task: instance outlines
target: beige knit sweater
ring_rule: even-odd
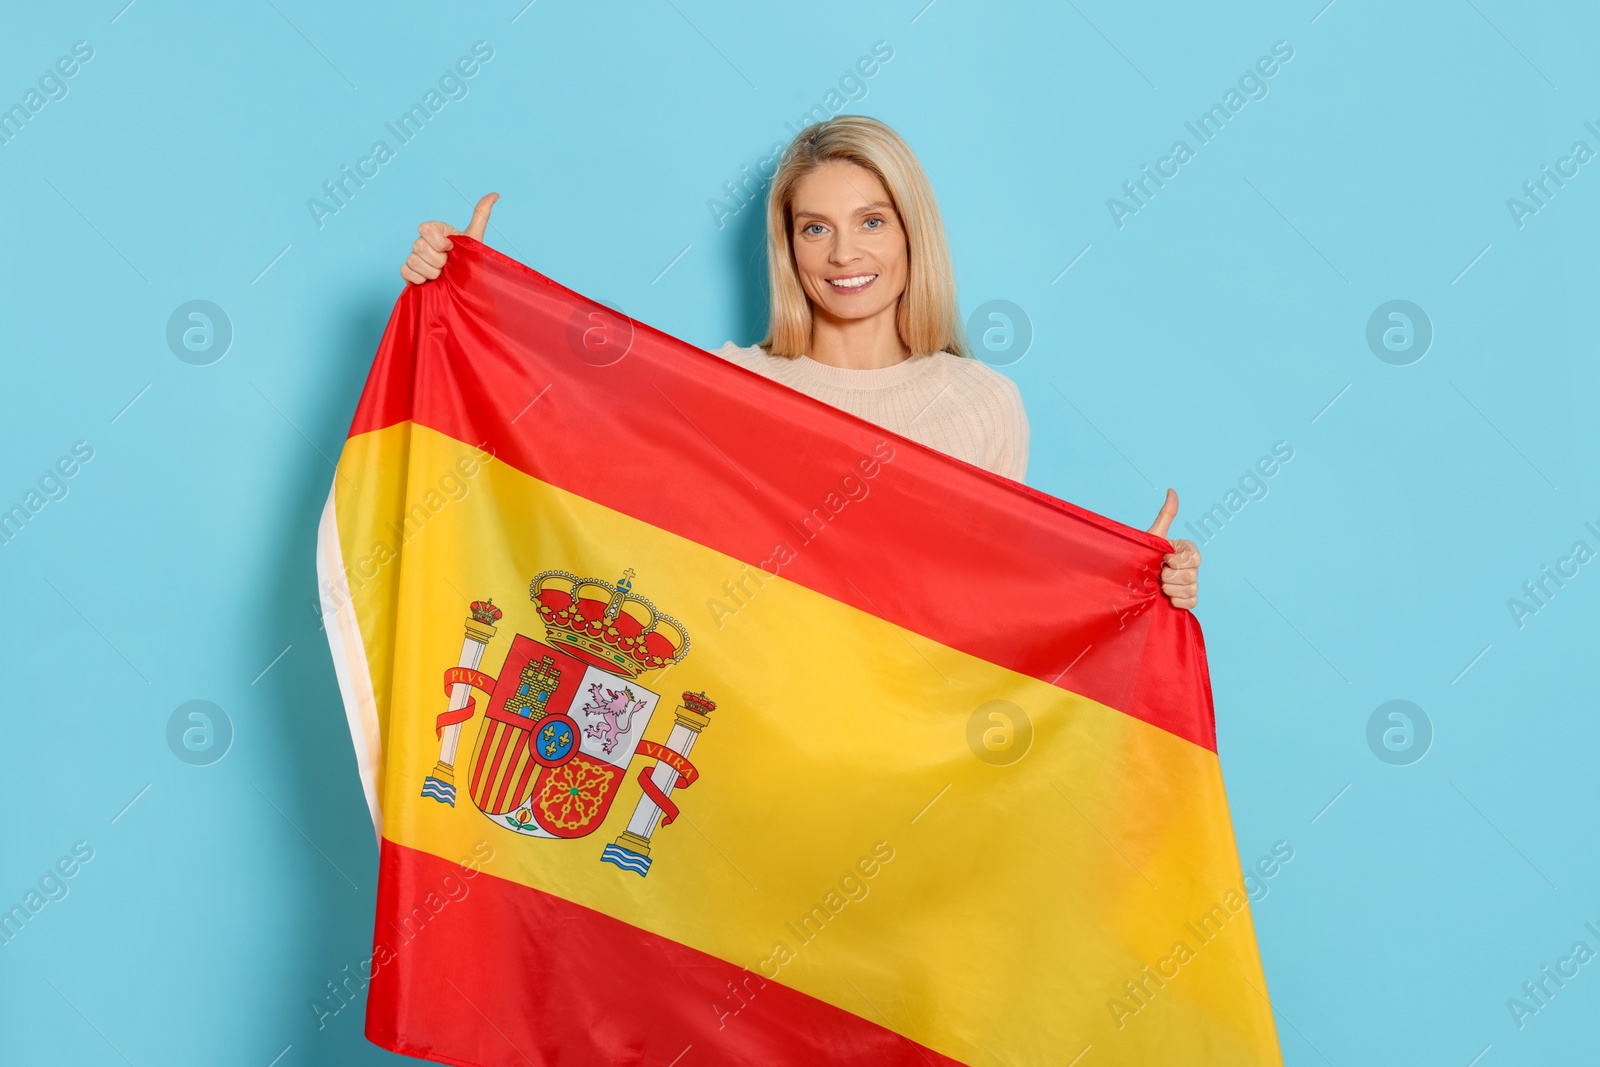
[[[729,340],[715,354],[822,401],[933,448],[1017,481],[1024,481],[1028,456],[1029,426],[1018,388],[1011,380],[975,358],[963,358],[944,352],[909,359],[890,367],[871,369],[845,369],[821,363],[803,355],[792,358],[773,356],[758,346],[740,347]]]

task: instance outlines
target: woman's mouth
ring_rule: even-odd
[[[877,274],[859,274],[838,278],[826,279],[830,287],[842,295],[849,295],[861,293],[869,288],[878,276]]]

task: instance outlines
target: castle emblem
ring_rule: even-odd
[[[515,633],[496,678],[477,669],[504,613],[489,600],[472,602],[459,661],[443,677],[450,706],[435,719],[440,758],[422,785],[421,795],[453,807],[460,787],[482,813],[504,829],[534,838],[573,839],[591,835],[606,819],[636,757],[656,761],[641,767],[635,779],[642,793],[624,831],[602,850],[601,860],[645,877],[651,865],[651,840],[657,828],[671,823],[680,811],[671,793],[692,784],[699,775],[688,757],[716,705],[702,693],[684,693],[665,744],[643,737],[656,715],[660,696],[639,683],[642,676],[683,661],[691,644],[682,625],[633,591],[631,568],[615,584],[554,569],[540,573],[530,581],[530,597],[547,631],[543,642]],[[478,714],[473,688],[488,694],[470,757],[457,767],[462,728]]]

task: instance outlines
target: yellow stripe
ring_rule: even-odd
[[[973,657],[491,461],[473,468],[473,449],[427,428],[399,425],[348,441],[339,472],[363,490],[338,497],[339,525],[386,739],[384,837],[444,857],[466,856],[481,839],[495,850],[488,872],[546,891],[759,972],[967,1062],[1065,1062],[1092,1043],[1095,1063],[1279,1063],[1216,755],[1111,708]],[[514,634],[546,637],[526,591],[532,574],[554,567],[611,581],[632,566],[635,590],[684,623],[693,641],[685,662],[638,679],[662,698],[645,737],[664,743],[681,693],[702,690],[719,704],[690,757],[703,777],[674,795],[684,814],[654,834],[648,878],[599,862],[601,849],[622,831],[639,796],[636,759],[602,829],[576,841],[535,840],[496,826],[471,805],[468,766],[482,711],[462,732],[454,809],[418,795],[439,754],[433,720],[447,705],[440,678],[457,660],[469,600],[492,596],[504,613],[480,669],[495,675]],[[997,700],[1022,709],[1034,732],[1027,755],[1004,767],[978,758],[967,737],[974,711]],[[409,541],[389,563],[397,537],[385,526],[413,507]],[[1216,935],[1202,941],[1197,922],[1215,906]],[[730,600],[725,581],[750,591]],[[1167,979],[1146,977],[1164,959]]]

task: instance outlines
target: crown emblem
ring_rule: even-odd
[[[470,610],[472,617],[479,622],[488,625],[493,625],[502,617],[503,613],[499,608],[493,605],[491,597],[485,601],[475,601],[471,603]]]
[[[709,715],[716,707],[716,703],[708,698],[704,693],[684,692],[683,697],[683,703],[685,707],[702,715]]]
[[[656,609],[649,600],[632,592],[633,570],[629,567],[615,584],[558,570],[543,571],[530,582],[530,596],[546,628],[547,639],[553,645],[561,645],[582,653],[584,658],[631,678],[645,672],[679,662],[689,653],[689,636],[680,623]]]

